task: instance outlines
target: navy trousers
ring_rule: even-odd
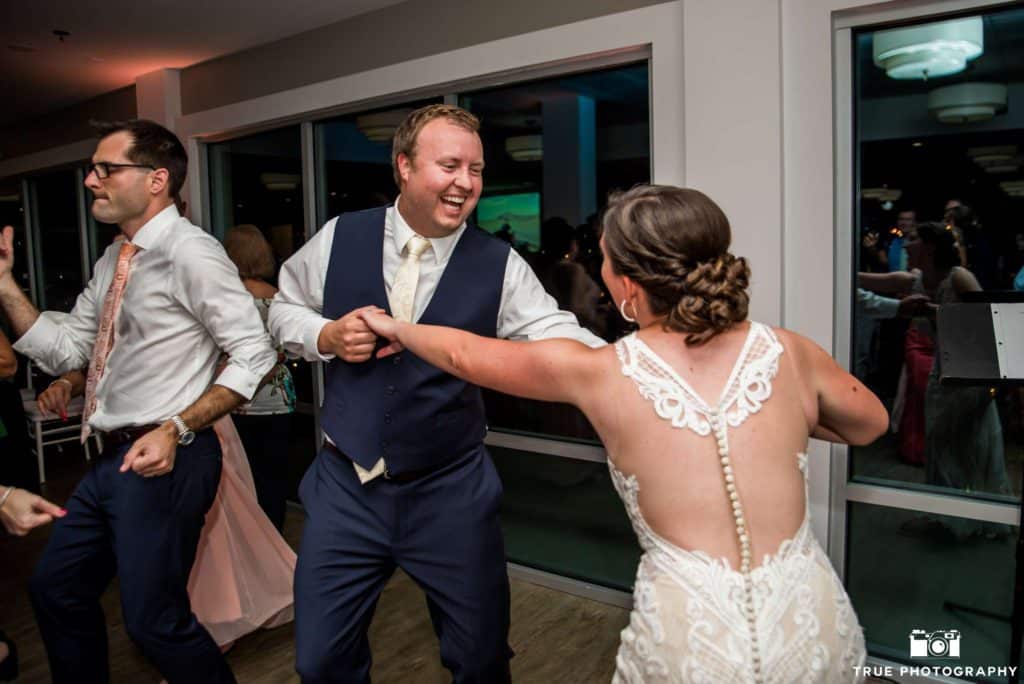
[[[296,668],[304,683],[369,682],[371,656],[367,633],[381,590],[398,566],[424,589],[434,629],[439,638],[442,663],[451,671],[455,682],[509,682],[509,590],[503,539],[498,516],[502,485],[486,450],[481,446],[444,467],[412,482],[400,483],[379,478],[364,485],[359,482],[351,462],[332,449],[322,450],[303,478],[299,492],[307,515],[295,576]]]
[[[235,681],[217,645],[191,612],[187,584],[205,515],[216,496],[221,470],[221,450],[212,429],[199,433],[191,446],[178,448],[174,469],[167,475],[149,478],[118,470],[130,443],[106,449],[83,478],[66,506],[68,514],[54,524],[50,539],[29,583],[32,603],[49,658],[53,682],[108,683],[109,674],[105,617],[98,600],[114,576],[118,574],[125,630],[170,684]]]

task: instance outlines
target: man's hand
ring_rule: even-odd
[[[38,407],[45,417],[49,412],[59,417],[63,420],[67,420],[67,406],[70,401],[72,392],[72,386],[70,382],[62,379],[58,379],[52,383],[38,396],[37,401]]]
[[[381,337],[388,339],[392,343],[377,352],[376,357],[381,358],[400,352],[405,348],[397,339],[397,332],[400,322],[379,309],[373,310],[363,310],[360,315],[372,332]]]
[[[21,489],[14,489],[0,509],[0,518],[9,533],[18,536],[23,536],[36,527],[52,522],[54,518],[62,517],[67,514],[64,509],[36,495]]]
[[[136,440],[125,456],[119,472],[126,473],[129,469],[144,477],[152,477],[164,475],[172,471],[174,466],[178,436],[177,430],[172,423],[167,422]]]
[[[353,363],[364,362],[371,357],[378,337],[368,326],[360,315],[365,312],[383,312],[377,307],[373,305],[357,309],[334,321],[325,325],[322,329],[318,339],[317,346],[320,353],[331,353],[347,362]]]
[[[0,234],[0,281],[12,273],[14,264],[14,228],[9,225],[4,227]]]

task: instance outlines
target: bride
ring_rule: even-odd
[[[377,334],[392,341],[378,357],[406,350],[467,381],[514,395],[578,405],[590,419],[606,447],[610,472],[644,550],[635,581],[634,607],[617,654],[615,682],[853,682],[865,658],[863,636],[849,599],[808,525],[805,451],[810,437],[866,445],[887,429],[887,415],[879,400],[817,345],[796,333],[747,320],[749,270],[744,260],[729,253],[730,225],[719,207],[699,191],[663,186],[641,186],[612,198],[603,219],[603,278],[624,316],[640,328],[611,347],[593,350],[573,341],[511,342],[483,338],[452,329],[397,322],[381,311],[368,311],[363,318]]]

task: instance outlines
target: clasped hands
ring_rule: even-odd
[[[320,352],[332,354],[349,363],[360,363],[368,360],[373,356],[378,337],[384,337],[392,342],[376,352],[376,358],[383,358],[402,351],[403,347],[397,340],[397,332],[398,322],[379,307],[371,305],[354,310],[342,317],[323,326],[320,332],[317,345]]]

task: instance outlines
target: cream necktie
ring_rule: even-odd
[[[396,273],[389,297],[392,315],[396,320],[407,321],[412,321],[415,303],[415,297],[420,271],[420,257],[432,245],[428,240],[415,234],[407,243],[405,257]]]
[[[432,246],[428,240],[418,235],[414,235],[407,244],[404,258],[395,275],[389,297],[389,301],[393,317],[397,320],[412,321],[415,303],[415,297],[420,271],[420,256]],[[384,459],[380,458],[371,469],[367,470],[353,461],[353,465],[360,480],[363,484],[385,473],[387,468]]]

